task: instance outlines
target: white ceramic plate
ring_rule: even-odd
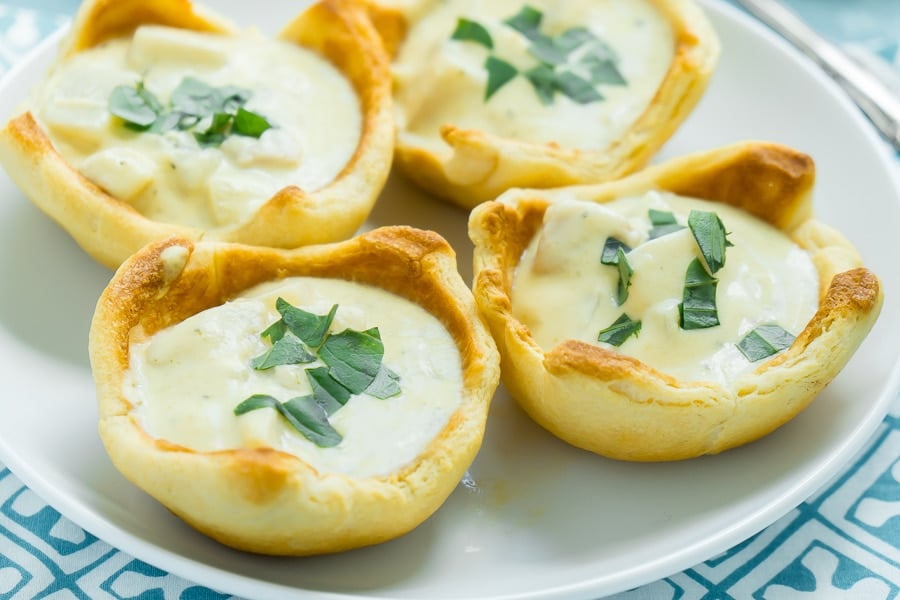
[[[805,413],[766,439],[723,455],[671,464],[632,464],[610,461],[567,447],[532,424],[501,390],[495,399],[484,446],[470,474],[437,514],[411,534],[387,544],[335,556],[300,559],[265,558],[233,552],[197,534],[123,479],[112,467],[96,435],[96,407],[85,345],[93,305],[111,273],[92,263],[62,231],[30,205],[3,175],[0,183],[0,458],[31,488],[70,519],[101,538],[151,564],[213,588],[249,598],[284,600],[294,598],[594,598],[649,582],[694,565],[748,538],[800,503],[839,470],[872,434],[897,392],[900,349],[900,274],[895,263],[900,206],[892,159],[857,112],[826,79],[771,34],[729,6],[711,1],[707,5],[724,44],[720,67],[701,105],[661,155],[668,157],[747,138],[769,139],[793,145],[815,157],[820,175],[814,204],[821,219],[841,228],[860,249],[868,265],[882,277],[888,299],[878,324],[849,365]],[[456,247],[464,277],[471,279],[471,254],[463,211],[420,196],[401,179],[392,180],[369,225],[403,223],[438,230]],[[51,41],[13,72],[0,86],[0,113],[7,114],[42,74],[54,53]],[[242,23],[256,22],[270,32],[288,18],[283,2],[220,0],[214,6]]]

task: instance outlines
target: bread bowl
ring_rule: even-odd
[[[198,531],[236,549],[272,555],[305,555],[335,552],[389,540],[414,528],[437,509],[457,485],[481,445],[488,408],[499,378],[499,356],[469,291],[458,275],[453,251],[439,235],[398,225],[374,230],[344,242],[286,250],[174,238],[152,243],[125,261],[101,296],[91,325],[89,351],[98,397],[100,438],[118,471]],[[259,356],[271,356],[280,340],[297,342],[291,323],[278,339],[271,333],[295,308],[333,317],[328,335],[303,347],[315,358],[259,363]],[[378,374],[391,373],[379,394],[372,376],[357,389],[338,372],[356,359],[332,360],[336,347],[350,338],[368,340],[359,354],[369,352],[373,338],[383,347]],[[320,407],[317,418],[309,430],[295,425],[281,408],[314,401]],[[351,391],[345,394],[319,395],[336,381]],[[269,405],[251,407],[264,394]]]
[[[813,217],[814,163],[809,156],[777,144],[747,142],[671,160],[614,182],[549,190],[514,190],[473,210],[468,228],[475,247],[474,295],[501,351],[503,381],[513,397],[536,422],[568,443],[611,458],[639,461],[675,460],[718,453],[765,436],[795,416],[839,373],[876,322],[884,297],[878,277],[863,266],[858,252],[842,234]],[[696,209],[701,215],[721,215],[718,245],[727,260],[713,268],[687,216]],[[611,238],[625,244],[622,260],[600,259]],[[653,229],[668,221],[678,230],[653,239]],[[677,217],[652,222],[651,209]],[[711,305],[696,294],[702,289],[711,292]],[[766,352],[754,353],[758,344],[769,346]],[[743,221],[760,234],[747,233]]]
[[[545,188],[613,179],[642,167],[690,113],[702,95],[717,61],[719,49],[716,34],[702,10],[691,0],[581,0],[567,3],[502,1],[487,3],[470,0],[420,0],[404,1],[379,0],[373,4],[374,21],[393,55],[392,64],[398,133],[396,159],[400,169],[426,191],[470,209],[512,187]]]
[[[295,18],[274,38],[239,28],[186,0],[166,0],[149,4],[135,0],[89,0],[82,5],[47,77],[0,132],[0,163],[29,199],[58,223],[94,258],[112,269],[146,243],[172,235],[282,247],[334,241],[351,237],[368,215],[389,172],[393,149],[389,66],[378,37],[362,8],[350,0],[322,0]]]

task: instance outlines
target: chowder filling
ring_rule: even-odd
[[[641,325],[639,331],[629,337],[616,349],[681,380],[710,380],[725,384],[755,365],[736,347],[743,337],[758,327],[774,324],[796,337],[818,309],[818,274],[808,253],[771,225],[731,206],[651,191],[643,196],[618,199],[604,204],[568,201],[548,206],[541,228],[525,251],[515,273],[512,289],[512,314],[528,326],[539,345],[547,351],[569,338],[598,344],[598,334],[624,314]],[[718,325],[695,329],[683,329],[679,306],[684,300],[687,265],[703,256],[687,220],[691,210],[713,212],[722,220],[731,246],[726,248],[724,266],[715,272]],[[621,274],[618,268],[601,262],[605,241],[611,237],[628,245],[627,262],[632,270],[625,301],[619,304]],[[648,216],[650,209],[671,213],[678,222],[671,232],[649,240],[653,226]]]
[[[232,301],[197,314],[146,339],[133,339],[130,350],[130,365],[124,384],[124,395],[134,406],[133,413],[148,434],[199,451],[267,447],[296,455],[321,472],[336,472],[358,477],[386,475],[413,461],[445,427],[460,404],[463,393],[461,360],[455,342],[440,321],[418,305],[377,288],[341,280],[297,277],[255,287]],[[384,399],[365,394],[354,395],[328,419],[343,438],[335,447],[320,447],[298,433],[274,410],[266,409],[235,416],[235,407],[251,395],[268,394],[283,401],[312,392],[305,369],[323,366],[321,360],[307,364],[285,364],[262,370],[251,367],[253,359],[265,353],[272,345],[260,334],[281,317],[274,306],[279,297],[311,313],[324,314],[338,304],[330,331],[379,329],[384,346],[383,363],[399,376],[400,393]]]
[[[34,99],[34,113],[65,160],[109,194],[129,204],[151,220],[210,229],[245,223],[276,191],[292,184],[309,193],[331,183],[353,156],[361,136],[361,109],[353,87],[336,68],[315,53],[288,42],[268,39],[256,34],[219,35],[158,26],[142,26],[130,38],[112,40],[73,56],[55,68]],[[116,87],[151,93],[163,108],[171,106],[173,90],[191,79],[218,90],[239,88],[247,92],[243,108],[272,125],[257,135],[229,135],[222,140],[194,134],[216,130],[211,115],[188,130],[168,124],[156,130],[137,130],[110,112],[110,99]]]
[[[484,131],[502,137],[534,143],[555,143],[567,148],[602,149],[618,138],[649,105],[670,66],[674,53],[674,34],[667,19],[650,0],[611,0],[568,2],[500,0],[488,3],[475,0],[449,0],[434,7],[413,25],[394,62],[395,96],[401,111],[399,120],[408,142],[438,151],[444,146],[439,133],[443,125]],[[518,73],[486,100],[492,72],[506,70],[486,67],[487,60],[505,62]],[[587,101],[594,96],[583,84],[571,86],[560,74],[573,73],[590,82],[593,66],[603,71],[590,88],[603,99]],[[535,50],[535,37],[554,41],[556,46],[574,47],[563,61],[548,43]],[[524,10],[540,23],[528,30],[520,17],[515,27],[507,23]],[[547,79],[548,70],[534,71],[541,65],[554,67],[556,75]],[[612,64],[624,81],[608,75]],[[463,19],[464,34],[455,33]],[[556,90],[550,102],[547,91]]]

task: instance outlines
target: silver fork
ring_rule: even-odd
[[[748,11],[784,37],[815,62],[843,88],[896,151],[900,152],[900,97],[869,71],[862,67],[836,46],[816,33],[794,13],[775,0],[736,0]]]

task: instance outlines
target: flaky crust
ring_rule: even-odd
[[[229,227],[209,230],[152,221],[86,179],[55,150],[53,142],[30,110],[13,117],[0,132],[0,161],[13,181],[33,203],[67,230],[83,249],[100,263],[113,269],[146,243],[173,235],[195,240],[204,239],[288,248],[340,240],[352,236],[370,213],[391,168],[394,138],[388,58],[363,8],[351,0],[321,0],[286,26],[278,37],[317,52],[335,65],[350,81],[360,100],[363,130],[356,151],[346,166],[329,185],[308,194],[295,185],[282,188],[246,222]],[[140,24],[155,24],[232,35],[239,32],[222,18],[209,15],[193,7],[189,0],[167,0],[149,3],[138,0],[90,0],[81,7],[71,31],[60,50],[61,59],[115,37],[130,35]]]
[[[480,448],[490,402],[500,377],[497,350],[468,290],[456,270],[455,255],[448,243],[435,233],[397,226],[378,229],[341,243],[284,250],[174,238],[153,243],[123,263],[99,300],[90,331],[90,357],[98,394],[101,438],[115,466],[128,478],[200,532],[234,548],[266,554],[303,555],[334,552],[385,541],[411,530],[436,510],[453,490]],[[443,323],[452,336],[462,357],[464,398],[444,429],[412,463],[389,475],[357,478],[335,473],[321,473],[298,457],[269,448],[199,452],[152,437],[140,427],[123,392],[124,375],[129,363],[129,338],[136,327],[148,335],[226,300],[257,284],[297,275],[345,279],[374,285],[419,304]],[[184,263],[165,260],[165,249],[178,245],[186,249]]]
[[[840,371],[876,322],[884,298],[878,276],[863,267],[857,251],[840,233],[813,218],[811,199],[815,168],[809,156],[775,144],[745,143],[676,159],[614,182],[548,191],[516,190],[476,208],[470,216],[469,233],[475,245],[473,293],[501,351],[503,383],[525,411],[540,425],[571,444],[608,457],[639,461],[675,460],[716,453],[763,437],[797,415]],[[629,356],[594,344],[569,339],[546,352],[541,349],[526,326],[512,315],[510,292],[515,269],[526,246],[539,229],[547,206],[559,197],[600,203],[654,189],[735,205],[778,227],[810,254],[820,276],[819,308],[789,349],[763,362],[725,387],[710,381],[680,381]]]
[[[430,193],[469,209],[513,187],[544,188],[612,180],[641,168],[676,130],[692,111],[704,92],[718,60],[719,44],[717,36],[703,11],[691,0],[652,0],[670,22],[675,38],[675,51],[669,70],[649,106],[624,134],[606,148],[593,151],[520,141],[499,137],[484,131],[460,129],[450,122],[441,129],[441,136],[448,146],[446,152],[439,154],[416,144],[402,129],[398,132],[395,160],[404,173],[418,185]],[[369,5],[373,20],[392,55],[399,49],[408,30],[415,26],[415,18],[408,14],[420,14],[426,1],[400,2],[401,6],[385,6],[373,0]]]

